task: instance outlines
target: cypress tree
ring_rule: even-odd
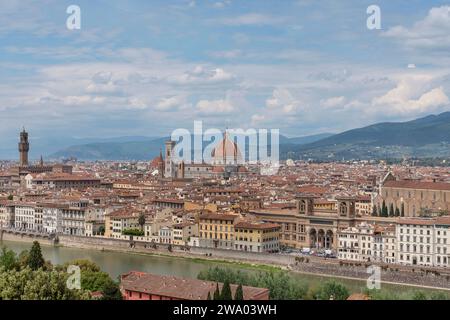
[[[398,207],[396,207],[395,212],[395,216],[398,217],[400,216],[400,209],[399,211]]]
[[[389,216],[392,217],[393,217],[395,213],[393,203],[391,203],[389,209]]]
[[[38,241],[34,241],[27,260],[27,264],[31,269],[35,271],[39,269],[44,267],[45,261],[42,255],[41,249],[40,245]]]
[[[372,212],[372,216],[377,216],[378,215],[378,211],[377,206],[378,205],[374,204]]]
[[[221,295],[221,300],[225,300],[228,301],[232,300],[232,296],[230,284],[228,280],[226,280],[223,285]]]
[[[210,292],[208,292],[207,299],[208,300],[212,300]]]
[[[404,217],[405,216],[404,209],[404,203],[402,203],[401,208],[401,217]]]
[[[238,300],[239,301],[244,300],[243,293],[243,288],[241,284],[240,283],[236,290],[235,295],[235,296],[234,300]]]
[[[388,209],[386,205],[385,200],[383,200],[382,207],[382,215],[383,217],[387,217],[388,215]]]
[[[216,283],[216,287],[215,291],[213,295],[213,300],[219,300],[221,299],[221,295],[219,289],[218,283]]]

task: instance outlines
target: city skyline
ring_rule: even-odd
[[[402,121],[448,110],[450,81],[447,52],[450,41],[449,7],[441,1],[414,1],[391,3],[384,1],[378,2],[381,12],[381,30],[369,30],[366,26],[368,1],[354,1],[337,5],[330,2],[296,1],[279,2],[233,1],[131,1],[126,4],[112,1],[91,3],[82,0],[77,3],[81,10],[81,30],[66,29],[67,7],[73,3],[48,1],[44,4],[28,1],[11,1],[2,6],[0,29],[3,74],[0,78],[0,99],[3,118],[0,139],[3,145],[15,140],[17,129],[25,126],[34,133],[34,138],[44,140],[55,136],[68,137],[165,136],[174,129],[188,127],[195,120],[203,120],[209,127],[279,128],[284,135],[299,136],[327,132],[338,132],[382,121]]]

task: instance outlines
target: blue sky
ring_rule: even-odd
[[[54,137],[107,137],[137,135],[154,136],[169,135],[174,128],[192,128],[194,120],[203,120],[206,127],[277,128],[290,137],[326,132],[337,132],[382,121],[399,121],[450,110],[450,17],[448,1],[426,1],[410,0],[383,1],[243,0],[116,1],[6,0],[0,4],[0,107],[1,113],[0,148],[15,147],[18,131],[24,124],[36,140]],[[70,31],[66,27],[66,8],[73,3],[81,8],[81,30]],[[370,30],[366,27],[367,7],[372,4],[380,5],[382,30]]]

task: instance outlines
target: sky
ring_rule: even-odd
[[[286,136],[301,136],[329,132],[334,133],[383,121],[403,121],[450,110],[450,3],[445,1],[415,0],[378,1],[352,0],[145,0],[99,0],[93,1],[71,0],[0,0],[0,147],[17,148],[18,131],[25,126],[33,138],[44,140],[56,137],[97,138],[124,136],[167,136],[176,128],[192,129],[194,121],[203,121],[204,128],[257,128],[278,129]],[[66,25],[69,5],[77,5],[81,10],[81,30],[69,30]],[[381,29],[370,30],[367,26],[367,8],[373,4],[380,6]]]

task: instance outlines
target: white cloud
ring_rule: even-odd
[[[281,23],[285,20],[280,17],[276,17],[269,15],[257,13],[251,13],[229,18],[223,18],[218,20],[214,20],[222,24],[230,26],[255,26],[272,25]]]
[[[251,122],[252,126],[258,127],[257,126],[260,124],[265,120],[265,116],[263,115],[257,114],[255,114],[251,116]]]
[[[339,97],[334,97],[322,100],[321,101],[321,105],[326,108],[331,108],[339,106],[341,106],[345,101],[346,100],[344,96],[337,96]]]
[[[372,100],[372,104],[377,107],[381,107],[387,114],[412,115],[416,115],[431,112],[438,111],[440,107],[448,105],[450,101],[442,86],[432,87],[433,77],[425,75],[423,76],[407,77],[400,79],[396,86],[381,97],[377,97]],[[381,112],[379,108],[373,111]]]
[[[410,28],[402,26],[395,26],[387,30],[383,35],[397,40],[409,47],[416,48],[434,48],[441,49],[445,48],[450,49],[450,6],[446,5],[447,6],[436,7],[432,8],[424,19],[417,22]]]
[[[290,113],[294,113],[300,109],[301,105],[300,101],[296,100],[293,96],[290,91],[284,88],[278,88],[273,91],[272,96],[266,100],[266,105],[268,109],[279,111],[286,114]]]
[[[193,71],[189,71],[182,74],[171,76],[167,79],[170,83],[186,85],[193,84],[200,84],[217,83],[229,81],[234,79],[234,76],[230,73],[221,68],[210,69],[206,69],[202,66],[197,66]]]
[[[157,103],[156,108],[158,110],[163,111],[167,111],[176,109],[180,107],[185,104],[186,104],[186,100],[185,97],[177,96],[173,96],[171,97],[163,98]]]
[[[234,107],[229,100],[225,100],[221,99],[223,100],[201,100],[197,103],[196,107],[199,112],[203,114],[216,114],[229,113],[235,111]]]

